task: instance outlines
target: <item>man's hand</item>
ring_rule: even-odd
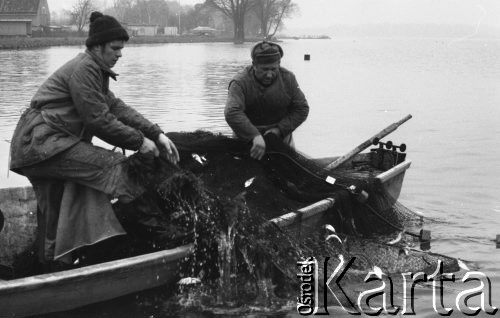
[[[155,143],[151,140],[146,137],[145,136],[142,144],[139,150],[140,153],[146,154],[151,153],[156,157],[160,156],[159,155],[159,151]]]
[[[266,135],[270,133],[272,133],[279,137],[279,138],[283,137],[281,136],[281,132],[279,128],[275,127],[276,128],[267,129],[269,130],[265,131],[264,135]]]
[[[164,148],[166,150],[167,158],[171,163],[176,164],[178,163],[179,159],[179,154],[177,149],[173,142],[164,134],[160,134],[157,140],[157,143],[160,148]]]
[[[252,147],[250,151],[250,156],[255,159],[259,160],[263,157],[265,153],[266,145],[262,135],[257,135],[259,136],[254,137],[252,141]]]

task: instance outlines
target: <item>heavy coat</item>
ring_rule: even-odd
[[[282,67],[280,67],[277,78],[269,87],[262,86],[255,78],[252,66],[248,66],[241,72],[236,75],[229,84],[229,90],[225,110],[225,117],[227,122],[238,137],[249,140],[270,128],[276,127],[280,130],[282,137],[288,136],[299,126],[304,122],[308,115],[309,111],[309,107],[306,99],[297,82],[293,73]]]
[[[162,131],[158,126],[153,124],[132,108],[116,97],[109,89],[109,77],[116,79],[117,74],[104,64],[98,56],[88,51],[79,54],[56,71],[43,83],[33,98],[29,107],[22,115],[15,130],[11,144],[11,170],[21,173],[22,168],[41,162],[71,147],[80,141],[91,141],[92,137],[96,136],[112,145],[132,150],[139,150],[145,136],[155,141]]]

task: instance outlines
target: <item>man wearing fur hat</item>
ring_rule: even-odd
[[[160,149],[165,150],[168,160],[175,164],[179,159],[177,149],[159,127],[148,120],[109,91],[109,78],[116,80],[117,74],[111,70],[122,55],[121,51],[129,37],[126,31],[115,18],[94,11],[90,18],[90,25],[85,52],[81,53],[54,72],[40,87],[32,99],[29,107],[22,115],[12,138],[10,169],[27,177],[33,186],[39,209],[38,217],[39,249],[41,262],[51,261],[57,257],[56,234],[60,232],[61,212],[66,209],[69,214],[81,209],[82,213],[106,215],[111,209],[108,198],[117,198],[123,202],[131,202],[145,191],[144,187],[129,179],[125,166],[127,156],[90,144],[93,135],[114,146],[157,156]],[[105,238],[110,229],[103,227],[102,232],[95,234],[91,241],[75,242],[75,245],[89,245]],[[115,221],[115,233],[122,234],[123,230]],[[78,201],[86,193],[91,202]],[[97,218],[93,226],[102,226]],[[66,224],[75,227],[79,224]],[[70,228],[76,232],[78,228]]]
[[[253,142],[250,152],[251,157],[259,160],[265,155],[266,146],[263,135],[272,133],[282,138],[284,142],[293,147],[292,132],[306,120],[309,111],[309,107],[304,95],[299,86],[293,73],[280,66],[280,61],[283,55],[283,49],[278,45],[271,42],[264,41],[256,44],[251,50],[252,65],[247,67],[233,78],[230,83],[228,97],[225,108],[225,118],[237,137]]]

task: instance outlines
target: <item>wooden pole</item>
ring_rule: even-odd
[[[370,146],[375,138],[381,139],[391,133],[395,130],[401,125],[413,117],[410,115],[408,115],[401,120],[390,125],[369,139],[362,143],[352,150],[346,154],[338,158],[327,166],[325,168],[331,170],[336,168],[356,155]]]
[[[273,223],[281,228],[287,227],[294,223],[298,219],[304,220],[314,216],[327,210],[335,205],[335,199],[331,198],[327,198],[316,202],[310,205],[293,212],[288,213],[270,220],[266,224]]]

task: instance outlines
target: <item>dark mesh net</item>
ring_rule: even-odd
[[[191,133],[172,133],[168,134],[180,150],[181,160],[180,169],[169,164],[165,160],[152,164],[148,161],[147,166],[156,168],[148,170],[140,165],[147,161],[139,155],[130,159],[130,172],[140,171],[144,179],[156,181],[150,184],[157,184],[156,195],[164,198],[166,203],[157,209],[158,213],[168,212],[164,223],[169,223],[167,232],[172,231],[176,233],[186,232],[186,227],[174,231],[172,217],[180,214],[171,212],[176,209],[204,211],[198,206],[209,201],[211,205],[219,205],[219,216],[210,215],[205,217],[215,217],[221,225],[225,217],[224,206],[231,205],[236,197],[242,198],[244,206],[252,216],[260,219],[257,224],[303,207],[308,204],[327,198],[335,198],[335,205],[325,216],[324,222],[332,224],[341,234],[368,237],[387,235],[403,231],[416,235],[416,228],[421,226],[421,219],[397,201],[391,194],[386,185],[381,183],[376,177],[381,172],[378,161],[386,165],[388,153],[384,153],[384,159],[376,158],[376,151],[358,158],[334,170],[325,169],[327,161],[310,159],[285,145],[272,134],[266,136],[267,154],[261,162],[248,157],[249,145],[234,139],[201,131]],[[144,220],[153,222],[150,216],[151,212],[145,211]],[[172,175],[172,171],[177,171],[174,175],[164,180],[166,175]],[[159,201],[158,197],[147,201]],[[212,206],[212,211],[218,210]],[[177,235],[171,235],[172,239]]]
[[[136,202],[129,205],[116,205],[117,212],[129,233],[153,243],[157,250],[189,243],[194,244],[194,254],[181,265],[181,277],[201,278],[205,286],[215,287],[217,292],[205,292],[241,305],[245,295],[266,300],[266,307],[272,302],[273,284],[266,278],[280,276],[287,279],[278,279],[278,287],[297,282],[297,261],[313,256],[317,258],[342,256],[346,259],[356,257],[355,268],[366,271],[377,265],[387,272],[403,272],[411,270],[430,271],[440,258],[445,259],[450,270],[456,267],[456,260],[427,253],[421,255],[411,252],[415,242],[404,238],[388,245],[398,232],[420,226],[420,218],[399,203],[376,177],[382,170],[373,167],[371,154],[332,171],[325,170],[325,160],[314,160],[294,151],[271,136],[266,136],[267,154],[261,162],[248,157],[249,146],[237,140],[204,132],[168,134],[177,146],[181,156],[180,167],[176,167],[163,160],[149,161],[139,154],[129,159],[130,173],[136,177],[154,181],[145,199],[149,206],[138,206]],[[335,204],[312,223],[305,222],[282,228],[269,220],[326,198],[334,198]],[[337,232],[331,233],[325,225],[333,225]],[[155,169],[143,167],[145,161]],[[332,234],[338,236],[327,239]]]
[[[357,161],[352,161],[336,170],[325,170],[326,162],[309,158],[295,151],[281,142],[271,134],[266,136],[267,154],[261,163],[251,159],[247,155],[249,147],[236,140],[203,132],[189,133],[173,133],[168,135],[179,147],[183,155],[182,167],[192,171],[199,176],[212,191],[221,191],[225,194],[234,195],[243,190],[244,181],[255,176],[262,191],[255,190],[249,193],[251,198],[247,200],[252,211],[256,209],[272,217],[280,215],[284,211],[329,197],[335,198],[342,211],[341,219],[346,223],[336,225],[346,231],[362,235],[385,234],[413,227],[419,224],[420,218],[397,201],[376,177],[382,171],[372,166],[378,152],[369,153]],[[269,189],[272,189],[272,195],[279,195],[275,198],[269,198]],[[361,200],[364,194],[368,194],[368,201]],[[384,153],[385,163],[390,154]]]

